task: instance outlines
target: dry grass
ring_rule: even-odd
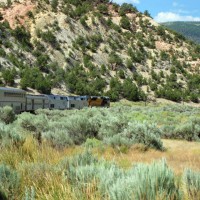
[[[102,154],[103,157],[109,160],[113,160],[117,162],[121,166],[127,168],[138,162],[145,163],[149,163],[155,160],[159,160],[163,158],[167,160],[168,165],[174,170],[176,174],[179,174],[183,172],[185,168],[190,168],[194,170],[199,170],[200,168],[200,143],[196,142],[192,142],[173,140],[163,140],[164,146],[166,147],[166,151],[162,152],[154,150],[145,151],[141,151],[141,148],[136,148],[134,147],[131,149],[125,154],[121,153],[117,153],[116,150],[110,149],[109,149]]]
[[[0,162],[8,165],[17,170],[20,174],[22,178],[21,189],[19,199],[23,199],[27,187],[30,191],[31,186],[35,189],[36,199],[49,200],[57,199],[62,200],[67,199],[78,200],[80,197],[71,185],[65,180],[63,180],[63,171],[55,170],[55,166],[63,159],[74,155],[84,151],[84,147],[76,146],[64,149],[58,149],[51,147],[48,143],[38,144],[34,138],[28,137],[22,147],[2,148],[0,154]],[[100,148],[93,149],[94,153],[100,157],[108,160],[117,162],[120,166],[126,169],[139,162],[145,163],[149,163],[155,160],[166,159],[168,164],[175,172],[178,175],[182,174],[185,168],[190,168],[194,170],[200,170],[200,143],[172,140],[163,140],[164,146],[166,147],[166,151],[162,152],[154,150],[146,150],[143,146],[139,145],[133,147],[124,154],[119,151],[110,147],[103,150]],[[95,199],[101,199],[101,196],[97,189],[95,182],[89,184],[83,192],[85,195],[84,199],[92,200]]]

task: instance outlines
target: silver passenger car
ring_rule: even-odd
[[[26,93],[25,91],[20,89],[10,88],[0,87],[0,107],[9,106],[11,106],[12,107],[14,112],[17,113],[17,114],[22,112],[25,111],[26,103]]]
[[[67,109],[67,106],[68,100],[66,96],[56,95],[44,95],[48,98],[49,102],[49,109],[57,109],[62,110]]]
[[[47,96],[43,95],[32,95],[28,94],[27,96],[26,94],[26,111],[28,111],[32,112],[38,109],[48,109],[49,107],[49,100]]]
[[[77,96],[76,99],[76,107],[75,105],[76,109],[83,109],[84,107],[88,107],[88,96]]]

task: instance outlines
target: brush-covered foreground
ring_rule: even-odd
[[[171,106],[131,106],[117,105],[107,109],[92,109],[61,111],[38,110],[36,114],[24,113],[16,117],[8,107],[0,109],[0,199],[24,199],[28,200],[37,199],[106,199],[114,200],[129,199],[200,199],[200,131],[200,109],[191,107],[170,105]]]

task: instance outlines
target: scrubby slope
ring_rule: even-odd
[[[199,68],[199,54],[200,50],[199,46],[187,42],[181,35],[175,34],[165,29],[150,18],[137,11],[132,5],[124,4],[121,7],[107,1],[85,1],[57,0],[23,1],[17,2],[12,2],[8,5],[2,3],[0,28],[1,34],[1,46],[0,57],[2,76],[2,84],[9,85],[19,86],[24,89],[29,88],[33,88],[44,93],[50,93],[51,88],[59,88],[63,91],[79,94],[96,95],[106,93],[113,101],[123,97],[132,100],[145,100],[146,98],[163,97],[174,101],[191,100],[198,102],[199,84],[199,75],[195,75]]]

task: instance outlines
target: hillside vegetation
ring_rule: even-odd
[[[200,22],[165,22],[167,23],[163,23],[163,25],[173,30],[178,32],[183,35],[190,40],[195,42],[199,44],[200,42]]]
[[[21,2],[13,1],[4,2],[1,0],[0,17],[0,67],[1,75],[0,84],[3,85],[20,87],[23,89],[34,89],[42,93],[49,93],[55,89],[59,89],[59,92],[66,92],[81,95],[100,95],[104,94],[110,97],[114,101],[124,98],[133,101],[145,100],[159,97],[179,102],[182,101],[188,101],[199,102],[200,86],[199,63],[200,47],[187,41],[182,35],[169,31],[152,20],[147,13],[143,14],[138,12],[137,8],[129,4],[118,5],[105,0],[100,1],[80,0],[61,0],[19,1]]]
[[[200,145],[191,141],[200,141],[200,109],[184,106],[131,106],[116,105],[111,108],[60,111],[38,110],[35,115],[28,113],[15,116],[11,108],[7,107],[0,109],[0,187],[0,199],[51,199],[104,199],[113,200],[146,199],[150,197],[152,200],[161,199],[191,199],[195,200],[200,198],[200,173],[198,172],[200,165],[199,153]],[[178,139],[183,141],[169,141],[165,138]],[[157,161],[152,162],[155,158]]]

